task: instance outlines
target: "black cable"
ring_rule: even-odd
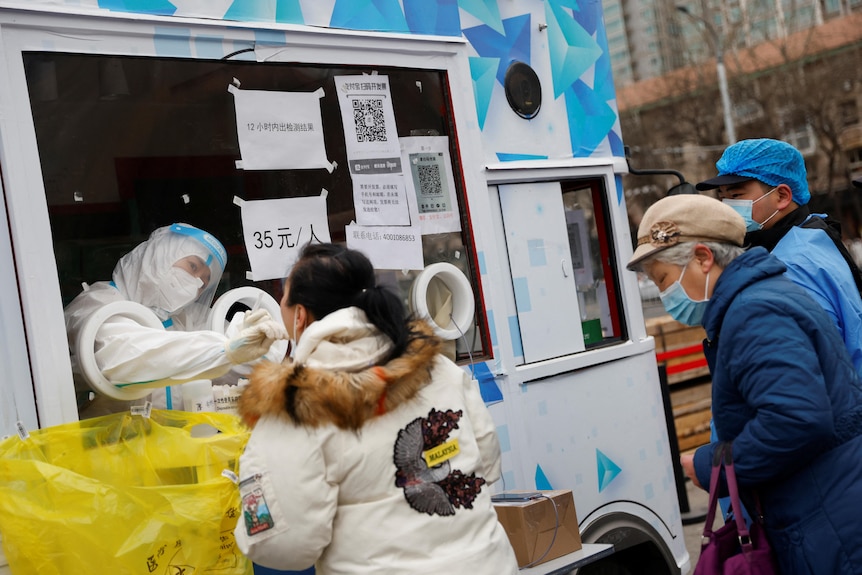
[[[228,60],[237,55],[248,52],[252,52],[256,49],[253,47],[249,48],[246,48],[235,51],[222,57],[221,60]]]

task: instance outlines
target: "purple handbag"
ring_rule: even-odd
[[[775,575],[779,573],[778,566],[757,515],[752,521],[751,529],[747,528],[741,507],[733,464],[730,443],[722,443],[715,452],[709,490],[709,504],[703,536],[701,553],[693,575]],[[712,528],[718,503],[718,484],[722,467],[724,466],[727,486],[730,496],[734,519],[715,531]]]

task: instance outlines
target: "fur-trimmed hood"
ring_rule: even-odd
[[[441,347],[441,342],[426,322],[418,320],[410,323],[410,340],[403,354],[380,365],[370,365],[357,370],[327,369],[316,362],[284,363],[263,362],[253,370],[248,387],[243,392],[239,401],[239,413],[249,425],[253,425],[264,415],[286,417],[298,424],[314,427],[331,424],[343,429],[358,430],[369,419],[392,410],[413,397],[430,382],[430,372]],[[327,344],[348,345],[352,342],[329,340]]]

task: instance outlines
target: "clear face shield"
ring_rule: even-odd
[[[182,255],[164,275],[161,284],[166,301],[174,300],[166,307],[178,307],[169,311],[172,324],[165,327],[187,331],[208,329],[208,316],[226,264],[226,252],[220,241],[207,232],[185,224],[172,224],[168,230],[183,239],[182,248],[176,255]]]
[[[187,224],[174,224],[154,230],[147,241],[140,244],[131,252],[123,256],[115,267],[112,277],[113,284],[127,299],[149,308],[163,323],[166,328],[178,330],[193,330],[206,329],[209,308],[222,276],[227,258],[225,249],[215,237],[204,231]]]

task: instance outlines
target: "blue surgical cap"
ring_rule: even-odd
[[[801,206],[807,204],[810,198],[805,165],[802,154],[794,147],[788,143],[772,139],[763,138],[742,140],[728,147],[716,164],[719,173],[717,177],[699,183],[696,187],[701,191],[741,182],[750,179],[755,179],[771,186],[785,184],[791,188],[793,201]]]

